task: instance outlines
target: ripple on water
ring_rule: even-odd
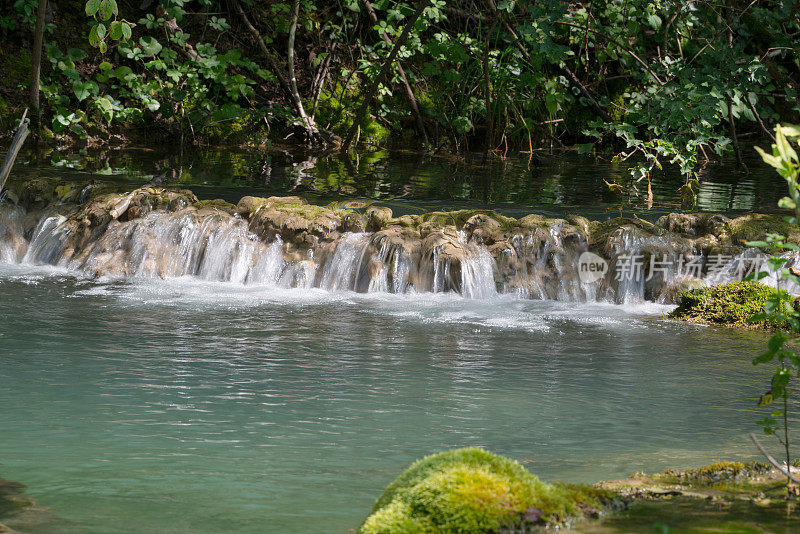
[[[521,300],[506,296],[472,301],[451,295],[386,295],[244,286],[192,280],[87,280],[60,270],[1,267],[0,336],[3,351],[0,379],[2,475],[28,484],[30,494],[54,511],[55,522],[38,532],[171,532],[263,532],[265,526],[280,532],[348,531],[361,521],[384,486],[412,460],[437,450],[466,445],[482,446],[525,461],[528,468],[546,478],[585,481],[621,477],[640,470],[695,466],[709,460],[751,455],[745,436],[759,417],[754,405],[765,379],[749,362],[766,337],[661,321],[669,307],[563,303]]]

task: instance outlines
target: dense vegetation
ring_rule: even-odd
[[[773,122],[798,118],[800,2],[764,0],[744,2],[632,0],[575,2],[498,0],[397,2],[389,0],[290,1],[216,0],[50,0],[47,5],[42,86],[44,124],[59,137],[106,139],[111,134],[131,137],[138,129],[183,143],[265,143],[269,137],[294,135],[318,146],[336,141],[324,131],[362,143],[384,142],[390,135],[454,149],[488,148],[497,151],[576,144],[588,152],[598,140],[642,161],[643,175],[666,159],[675,159],[689,179],[697,163],[736,146],[741,135],[767,131]],[[37,0],[18,0],[0,16],[3,127],[25,106]],[[360,120],[361,104],[369,107]]]

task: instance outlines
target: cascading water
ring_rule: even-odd
[[[686,283],[741,280],[744,263],[752,263],[758,249],[745,249],[712,262],[706,251],[691,240],[669,231],[647,232],[632,224],[620,226],[606,237],[601,251],[611,272],[599,283],[581,279],[578,258],[590,249],[587,234],[561,220],[546,220],[514,233],[499,243],[481,229],[479,220],[453,232],[442,227],[429,228],[421,234],[405,234],[395,229],[339,231],[326,238],[331,226],[327,219],[320,224],[321,237],[307,237],[298,226],[305,248],[283,239],[278,232],[259,232],[252,219],[213,209],[200,210],[177,202],[176,211],[151,208],[148,199],[148,211],[141,208],[127,220],[111,220],[91,232],[75,223],[81,218],[60,204],[44,208],[37,223],[22,207],[0,205],[0,261],[10,263],[51,264],[78,270],[97,276],[167,278],[189,276],[206,280],[289,288],[319,287],[325,290],[392,293],[455,292],[472,299],[488,299],[502,292],[526,298],[578,301],[605,300],[620,303],[633,303],[648,300],[673,303]],[[293,226],[292,219],[278,213],[282,231]],[[79,233],[91,234],[82,241],[75,239]]]

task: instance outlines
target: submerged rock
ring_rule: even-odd
[[[36,501],[24,493],[25,488],[23,484],[0,478],[0,534],[16,534],[18,529],[25,531],[38,526],[51,519],[48,510],[38,507]]]
[[[696,469],[684,471],[669,470],[649,476],[639,472],[628,479],[597,483],[598,487],[615,493],[628,501],[628,505],[623,512],[608,515],[600,520],[585,522],[580,529],[596,533],[619,533],[652,531],[654,525],[662,525],[664,530],[674,532],[800,532],[800,516],[795,509],[799,504],[796,497],[787,498],[786,477],[767,464],[752,462],[718,462]],[[798,467],[796,461],[793,470]]]

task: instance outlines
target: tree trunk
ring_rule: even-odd
[[[43,46],[45,15],[46,17],[47,0],[39,0],[38,5],[33,48],[31,56],[32,58],[30,92],[30,102],[32,110],[31,122],[35,140],[39,136],[41,125],[40,105],[39,101],[41,60]]]
[[[399,51],[407,39],[416,22],[424,10],[429,5],[429,0],[420,0],[417,4],[414,12],[408,20],[401,34],[379,72],[368,88],[360,106],[354,117],[354,121],[349,131],[342,144],[341,151],[346,153],[350,145],[366,112],[368,106],[375,94],[380,83],[387,73],[391,65],[395,60]]]
[[[300,0],[294,0],[292,8],[293,9],[291,26],[289,30],[287,52],[287,61],[288,79],[291,93],[301,119],[305,126],[310,141],[318,136],[318,129],[313,119],[306,114],[297,86],[295,71],[295,48],[294,50],[296,31],[299,15]]]
[[[0,193],[2,193],[6,180],[10,174],[12,168],[17,155],[29,133],[28,126],[28,121],[26,117],[28,109],[26,109],[20,121],[19,127],[13,138],[5,159],[0,167]]]

